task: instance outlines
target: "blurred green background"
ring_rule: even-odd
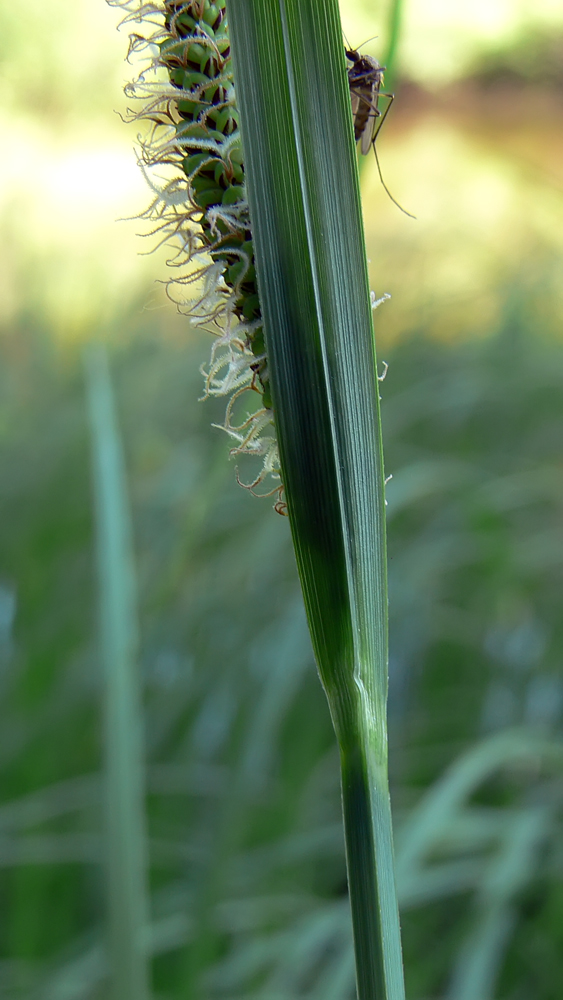
[[[31,13],[6,4],[0,10],[2,156],[0,160],[0,449],[0,997],[4,1000],[100,1000],[110,995],[105,862],[110,849],[103,814],[105,761],[92,451],[84,346],[96,340],[107,344],[132,516],[140,637],[136,661],[144,708],[151,924],[146,946],[152,957],[152,997],[164,1000],[351,1000],[353,979],[335,744],[310,649],[286,520],[237,486],[225,435],[210,425],[222,421],[222,401],[198,402],[211,337],[189,327],[163,294],[167,251],[139,255],[151,247],[147,223],[114,220],[138,215],[151,198],[132,151],[136,128],[123,125],[126,36],[115,31],[119,13],[100,0],[49,0]],[[391,634],[390,695],[391,778],[409,1000],[558,1000],[563,979],[562,726],[563,582],[563,102],[563,9],[553,0],[347,2],[342,11],[347,38],[389,63],[397,99],[377,145],[386,184],[418,221],[403,216],[384,194],[373,161],[363,165],[362,180],[372,288],[393,297],[374,313],[379,357],[390,364],[382,389],[388,489]]]

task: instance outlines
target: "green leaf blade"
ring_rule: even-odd
[[[289,4],[285,6],[235,3],[229,7],[239,101],[249,101],[243,131],[262,304],[268,318],[266,335],[281,458],[294,539],[308,610],[320,669],[327,690],[340,691],[340,670],[346,674],[346,690],[350,668],[362,671],[370,697],[380,699],[372,680],[373,648],[383,663],[387,660],[379,623],[386,613],[383,476],[374,345],[348,87],[337,11],[333,5]],[[245,63],[259,68],[260,78],[238,70],[236,39],[239,15]],[[267,54],[260,50],[258,38],[268,37]],[[250,120],[256,130],[252,143],[247,133]]]
[[[228,10],[257,270],[282,471],[295,550],[314,648],[341,750],[343,800],[359,1000],[402,1000],[404,993],[400,939],[394,879],[390,808],[387,786],[387,606],[384,483],[376,361],[348,83],[336,0],[320,4],[307,0],[230,0]]]

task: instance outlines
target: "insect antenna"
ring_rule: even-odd
[[[360,44],[357,49],[353,49],[344,31],[342,31],[346,45],[347,49],[359,52],[362,47],[367,44],[373,40],[377,39],[380,36],[372,36]]]
[[[373,40],[377,39],[380,36],[372,36],[366,40],[359,45],[357,51],[358,51],[363,47]]]

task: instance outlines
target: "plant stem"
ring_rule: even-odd
[[[388,40],[384,60],[384,64],[386,68],[385,79],[387,88],[393,89],[396,81],[396,59],[401,32],[404,0],[391,0],[388,18]]]
[[[382,997],[399,998],[404,996],[399,919],[395,898],[392,829],[386,765],[376,765],[374,751],[370,748],[353,747],[341,752],[342,793],[348,876],[356,959],[358,997],[362,1000]]]
[[[354,931],[359,1000],[403,1000],[404,992],[387,777],[387,604],[384,476],[375,353],[349,88],[337,0],[227,0],[235,83],[244,150],[248,200],[282,474],[295,552],[318,669],[327,697],[341,753],[347,858]]]

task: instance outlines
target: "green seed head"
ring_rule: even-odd
[[[205,395],[229,396],[224,427],[235,443],[231,453],[262,456],[263,469],[249,487],[252,491],[273,477],[278,509],[283,507],[267,363],[244,178],[244,166],[231,65],[225,0],[167,0],[152,3],[141,0],[108,0],[127,11],[124,21],[141,21],[152,28],[144,38],[136,31],[130,46],[137,51],[144,47],[153,54],[150,68],[126,89],[129,95],[143,100],[143,107],[134,118],[148,120],[154,125],[150,138],[140,150],[144,168],[165,166],[176,168],[174,177],[162,187],[154,186],[158,194],[147,215],[158,220],[158,231],[182,249],[175,261],[180,276],[169,281],[170,295],[197,325],[210,327],[216,336],[205,378]],[[244,408],[244,401],[256,401],[248,414],[237,421],[234,414]]]

